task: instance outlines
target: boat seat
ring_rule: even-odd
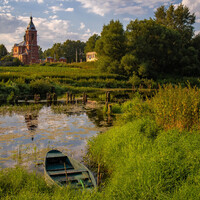
[[[63,164],[53,164],[48,166],[47,167],[47,171],[56,171],[65,170],[65,168]],[[67,170],[70,169],[75,169],[71,166],[68,166],[67,164],[66,168]]]
[[[63,169],[60,170],[56,169],[54,170],[50,170],[52,171],[48,170],[48,172],[50,176],[59,175],[66,174],[66,171]],[[78,170],[70,169],[72,170],[67,170],[67,174],[74,174],[78,173],[78,174],[83,172],[87,172],[88,171],[84,169]]]

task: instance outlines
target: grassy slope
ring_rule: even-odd
[[[124,80],[124,77],[119,75],[113,74],[102,73],[96,68],[95,63],[86,63],[64,64],[48,64],[48,63],[44,66],[40,65],[36,65],[16,67],[0,67],[0,99],[6,100],[11,93],[13,93],[23,99],[27,96],[33,96],[27,98],[33,98],[34,93],[40,94],[41,98],[46,98],[46,93],[51,91],[53,87],[58,97],[68,91],[75,93],[90,92],[95,92],[100,90],[100,88],[123,88],[130,87],[129,81]]]

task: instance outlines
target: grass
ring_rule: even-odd
[[[21,168],[15,168],[17,169],[13,169],[5,170],[0,172],[0,199],[14,199],[19,200],[38,199],[50,200],[48,199],[57,200],[71,200],[86,199],[95,197],[95,195],[96,191],[91,192],[86,190],[82,191],[73,190],[67,187],[68,188],[61,188],[53,186],[48,186],[45,181],[43,177],[34,173],[29,173]]]
[[[33,98],[34,93],[40,94],[41,98],[45,98],[47,92],[56,92],[57,96],[63,95],[65,92],[69,91],[79,93],[81,92],[94,90],[97,91],[101,88],[124,88],[131,87],[130,83],[126,79],[126,77],[120,75],[114,74],[103,73],[98,70],[94,63],[80,63],[66,64],[48,63],[44,65],[42,64],[37,64],[28,66],[10,67],[0,67],[0,99],[5,101],[6,100],[8,101],[12,93],[22,99],[26,98],[24,97]]]

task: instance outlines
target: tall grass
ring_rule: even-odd
[[[182,132],[173,130],[169,131],[162,131],[153,120],[142,118],[144,119],[136,120],[128,123],[121,127],[116,127],[112,129],[105,134],[102,134],[90,142],[90,149],[89,153],[90,159],[97,159],[93,162],[98,162],[106,168],[110,176],[105,187],[105,199],[188,199],[189,196],[192,199],[199,199],[200,185],[199,169],[200,159],[200,152],[199,148],[200,142],[200,135],[195,132]],[[190,186],[193,189],[190,191]],[[180,196],[182,198],[176,198]]]
[[[153,113],[154,118],[158,125],[162,126],[166,130],[174,128],[178,128],[180,130],[189,130],[193,128],[195,128],[199,129],[200,127],[200,91],[197,87],[191,87],[189,84],[187,87],[183,88],[179,85],[180,86],[173,86],[170,84],[168,85],[163,86],[165,87],[160,87],[157,93],[148,103]]]
[[[84,191],[74,190],[68,187],[63,187],[63,188],[52,186],[48,186],[45,181],[43,177],[41,175],[37,175],[34,173],[29,173],[21,168],[15,168],[17,169],[12,169],[1,171],[0,172],[0,199],[11,199],[26,200],[30,199],[41,200],[41,199],[46,200],[51,200],[49,199],[56,200],[65,200],[92,199],[96,199],[96,190],[92,191],[82,190]]]

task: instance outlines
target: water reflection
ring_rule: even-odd
[[[38,112],[27,112],[17,113],[13,112],[12,114],[0,115],[0,167],[2,168],[11,167],[17,164],[20,164],[30,169],[38,168],[38,170],[42,170],[42,164],[47,150],[54,148],[56,148],[72,156],[80,161],[85,152],[88,138],[89,138],[100,132],[104,131],[109,124],[106,122],[106,118],[101,111],[101,109],[87,108],[80,105],[74,105],[69,107],[63,106],[50,106],[52,107],[43,106]]]
[[[25,116],[25,122],[27,125],[27,127],[30,132],[31,136],[31,139],[33,142],[34,138],[34,131],[35,133],[37,126],[38,128],[38,115],[31,113],[26,113]]]

